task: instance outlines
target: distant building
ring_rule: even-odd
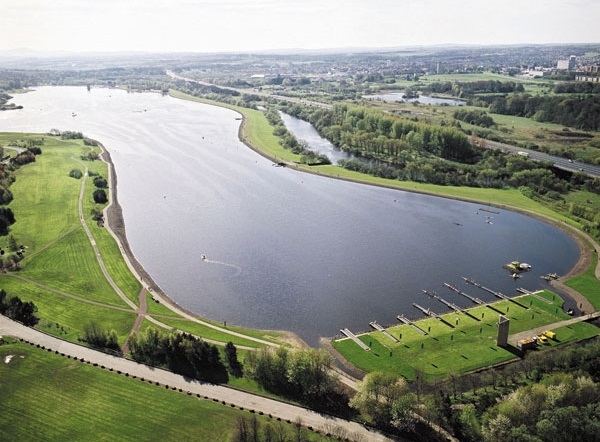
[[[600,83],[600,76],[590,76],[582,75],[578,75],[575,77],[575,81],[589,82],[593,82]]]
[[[525,78],[541,78],[545,76],[546,75],[546,71],[540,70],[528,70],[522,72],[521,76]]]
[[[589,66],[585,66],[582,68],[583,72],[598,73],[600,72],[600,65],[587,65]]]
[[[576,57],[577,56],[573,55],[568,58],[570,59],[562,60],[558,60],[557,65],[557,69],[560,70],[566,70],[570,71],[574,69],[576,61]]]

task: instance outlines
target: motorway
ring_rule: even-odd
[[[600,177],[600,166],[576,161],[572,161],[562,157],[554,156],[540,152],[489,140],[481,139],[480,146],[491,149],[497,149],[506,152],[518,154],[518,152],[526,152],[529,158],[535,161],[544,162],[548,162],[560,169],[571,172],[581,172],[591,177],[595,178]],[[221,86],[180,76],[167,69],[166,74],[172,78],[195,83],[206,86],[212,86],[237,92],[241,94],[251,94],[266,98],[276,99],[284,101],[318,107],[325,109],[331,109],[332,105],[315,101],[308,100],[245,89]],[[477,144],[471,136],[470,140],[472,144]]]
[[[527,153],[528,158],[534,161],[545,162],[553,164],[556,167],[563,170],[571,172],[580,172],[594,178],[600,177],[600,166],[587,163],[580,162],[576,160],[572,161],[562,157],[555,156],[540,152],[506,144],[479,138],[481,147],[500,150],[504,152],[518,154],[519,152],[523,152]]]

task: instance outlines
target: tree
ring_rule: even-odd
[[[401,420],[403,409],[404,411],[407,399],[402,399],[409,391],[408,385],[405,379],[390,373],[378,372],[371,372],[364,377],[359,390],[350,401],[350,406],[358,410],[362,413],[372,418],[374,422],[386,426],[393,422],[393,406],[396,401],[400,401],[397,405],[397,417]]]
[[[155,366],[167,368],[182,375],[218,383],[226,382],[228,377],[226,369],[220,358],[219,351],[216,346],[208,343],[192,335],[173,330],[167,333],[160,332],[153,328],[149,328],[146,332],[134,334],[130,340],[130,351],[133,359],[140,362]]]
[[[0,313],[10,318],[20,322],[27,326],[34,326],[39,322],[39,318],[34,314],[37,312],[37,308],[33,302],[24,302],[17,296],[8,297],[7,293],[2,289],[0,292]]]
[[[93,192],[93,198],[96,204],[103,204],[107,203],[108,199],[106,192],[104,189],[98,189]]]
[[[97,188],[104,189],[108,187],[108,183],[106,179],[100,176],[98,176],[94,178],[93,182],[94,184]]]
[[[79,169],[73,169],[69,172],[69,176],[76,179],[79,179],[83,176],[83,172]]]
[[[119,348],[117,334],[115,330],[108,331],[104,330],[101,326],[94,322],[84,324],[82,340],[97,348],[114,350],[118,352]]]
[[[391,423],[393,426],[401,431],[409,432],[414,431],[417,420],[415,413],[415,408],[417,404],[417,397],[412,393],[407,393],[393,401],[391,408]]]
[[[8,228],[16,221],[13,213],[11,209],[4,207],[0,207],[0,236],[8,235]]]
[[[225,347],[225,354],[226,362],[228,366],[230,371],[234,376],[239,377],[242,375],[242,366],[239,361],[237,355],[237,350],[234,344],[230,340]]]
[[[487,425],[483,430],[484,440],[487,442],[504,442],[508,440],[513,426],[510,419],[501,414],[496,417],[490,420]]]

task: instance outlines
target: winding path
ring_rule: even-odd
[[[52,336],[35,329],[27,327],[0,314],[0,335],[15,337],[46,350],[89,364],[93,364],[117,373],[152,383],[163,388],[168,388],[227,405],[268,415],[291,423],[295,423],[349,440],[392,441],[387,437],[358,423],[315,412],[308,409],[224,386],[206,383],[179,375],[169,371],[147,366],[125,358],[111,355]],[[138,314],[131,332],[137,331],[145,318],[164,328],[172,328],[147,314],[146,295],[148,288],[129,261],[127,255],[123,254],[133,274],[143,283],[138,295],[139,307],[127,297],[109,274],[97,244],[83,216],[83,200],[85,193],[85,177],[81,185],[78,207],[80,221],[92,246],[99,265],[106,279],[114,290],[130,309],[88,300],[70,293],[54,289],[43,284],[18,275],[11,276],[67,297],[99,306]],[[277,344],[228,330],[200,320],[168,303],[164,303],[173,311],[190,320],[221,331],[272,346]],[[118,237],[111,231],[121,250],[123,249]],[[84,177],[88,176],[88,167],[84,164],[85,170]],[[127,342],[123,347],[127,350]]]

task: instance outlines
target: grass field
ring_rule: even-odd
[[[595,310],[600,310],[600,282],[595,275],[595,269],[598,263],[598,255],[593,253],[592,266],[583,274],[573,278],[566,282],[566,285],[581,293],[585,294],[587,299],[591,302]]]
[[[289,424],[217,403],[176,392],[141,381],[56,355],[26,344],[7,339],[0,347],[0,390],[2,409],[0,416],[0,440],[9,441],[57,440],[98,441],[226,441],[231,437],[236,427],[236,421],[241,416],[249,418],[255,415],[262,425],[270,425],[285,432],[288,438],[298,431],[309,441],[326,441],[331,439],[302,428],[298,430],[293,424]]]
[[[229,440],[239,416],[251,414],[149,385],[13,342],[0,346],[0,358],[13,355],[11,360],[0,365],[0,392],[2,407],[0,422],[0,440]],[[28,138],[44,138],[42,153],[34,162],[15,171],[16,181],[11,187],[14,197],[11,206],[17,220],[10,232],[27,249],[18,272],[0,273],[0,287],[10,294],[35,303],[40,321],[36,328],[66,340],[78,342],[87,323],[94,321],[107,330],[115,330],[119,343],[124,343],[138,315],[117,294],[102,272],[95,252],[79,218],[78,200],[83,180],[69,177],[71,169],[88,170],[107,178],[107,165],[99,161],[82,163],[80,155],[90,150],[80,142],[33,134],[0,134],[0,146],[24,145]],[[90,177],[85,184],[82,214],[111,278],[132,302],[137,303],[141,285],[128,268],[112,235],[92,219],[91,209],[101,210],[90,197],[95,189]],[[256,341],[221,331],[184,319],[162,303],[155,303],[151,293],[146,293],[149,313],[171,326],[213,340],[256,348],[262,346]],[[286,333],[227,327],[230,331],[279,343],[287,341]],[[329,440],[304,429],[274,421],[273,428],[284,428],[288,438],[299,432],[309,440]],[[244,378],[230,378],[233,386],[263,393],[256,383]],[[150,321],[144,321],[142,331],[150,325]],[[271,420],[259,416],[263,425]],[[242,361],[245,353],[242,348],[239,355]]]
[[[547,290],[540,295],[552,303],[548,304],[532,296],[518,297],[518,302],[528,308],[519,306],[509,301],[503,300],[493,304],[494,310],[488,307],[480,306],[469,309],[470,316],[453,312],[441,315],[453,328],[437,319],[429,318],[420,320],[415,323],[428,334],[426,336],[408,325],[396,325],[388,328],[388,332],[400,341],[396,343],[382,332],[376,331],[358,337],[372,349],[366,352],[350,339],[333,340],[333,346],[349,361],[357,367],[367,372],[376,371],[385,371],[401,375],[412,380],[418,372],[427,380],[441,379],[451,374],[463,373],[483,367],[511,360],[517,357],[514,352],[496,346],[498,320],[500,312],[510,319],[510,335],[560,321],[570,317],[562,311],[562,299]],[[557,330],[558,341],[549,343],[550,346],[598,335],[598,328],[585,322],[563,329]]]
[[[35,303],[41,320],[38,327],[49,333],[77,342],[86,323],[93,321],[108,330],[115,329],[120,343],[124,342],[130,332],[136,317],[135,312],[120,298],[102,272],[95,252],[79,219],[78,202],[83,178],[78,179],[68,176],[73,168],[83,172],[87,168],[96,176],[108,177],[107,164],[100,161],[82,161],[79,157],[93,149],[100,153],[99,147],[84,146],[80,140],[67,140],[41,134],[21,134],[1,133],[0,146],[25,145],[28,139],[44,139],[41,153],[34,162],[15,171],[16,180],[10,188],[15,198],[10,205],[17,221],[10,229],[18,243],[27,247],[19,272],[0,274],[0,286],[10,294]],[[92,177],[85,180],[85,193],[82,203],[82,214],[111,278],[130,301],[137,303],[141,285],[127,266],[116,241],[107,229],[100,227],[92,217],[92,209],[102,210],[103,206],[96,205],[91,195],[95,189]],[[242,345],[259,346],[256,342],[204,327],[189,321],[180,320],[172,324],[192,333],[196,333],[224,343],[231,341]],[[274,341],[285,336],[279,333],[252,331],[236,328],[235,332]],[[161,305],[149,301],[150,311],[169,317],[173,322],[180,316]],[[10,154],[15,150],[6,149]]]

